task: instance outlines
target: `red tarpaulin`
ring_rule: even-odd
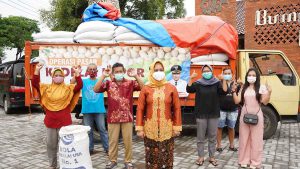
[[[179,19],[157,20],[157,22],[161,23],[167,30],[173,40],[178,47],[187,47],[191,48],[191,53],[193,57],[197,56],[215,53],[226,53],[231,59],[236,59],[236,52],[238,45],[238,34],[234,27],[215,16],[211,16],[199,15],[201,16],[187,17],[189,18]]]

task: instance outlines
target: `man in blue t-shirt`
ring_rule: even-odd
[[[97,72],[98,72],[96,64],[89,64],[87,68],[87,73],[89,74],[89,78],[83,79],[82,98],[82,108],[81,112],[83,115],[83,121],[84,125],[89,126],[91,127],[91,131],[89,133],[89,137],[90,141],[89,148],[91,154],[95,153],[94,152],[94,141],[93,134],[94,124],[96,124],[96,126],[99,132],[103,147],[106,153],[108,154],[108,135],[107,131],[105,127],[105,120],[106,110],[104,104],[104,97],[103,93],[94,93],[93,89],[98,80],[96,77],[97,77]]]

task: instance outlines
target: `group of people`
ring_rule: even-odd
[[[215,166],[219,165],[214,155],[216,150],[221,152],[222,129],[226,124],[229,128],[230,151],[238,151],[234,146],[234,128],[238,113],[238,103],[242,104],[241,120],[246,113],[255,112],[259,119],[257,125],[247,124],[240,120],[239,152],[239,164],[244,167],[260,168],[263,150],[263,115],[260,107],[260,103],[267,104],[271,94],[271,89],[268,85],[264,88],[260,83],[260,76],[256,69],[251,68],[247,73],[245,84],[234,80],[231,69],[226,67],[218,78],[214,77],[212,67],[208,65],[202,66],[202,78],[195,81],[197,73],[193,72],[188,83],[180,79],[181,66],[175,64],[171,69],[173,80],[167,82],[163,62],[156,61],[150,66],[148,79],[148,83],[144,84],[142,79],[138,76],[135,69],[128,69],[126,74],[136,80],[129,80],[124,77],[126,71],[124,65],[120,63],[109,66],[103,71],[101,76],[97,77],[98,70],[95,64],[88,65],[87,70],[89,78],[81,79],[81,67],[73,67],[75,73],[70,85],[64,84],[64,72],[60,69],[54,69],[52,73],[52,84],[40,84],[39,70],[44,66],[39,63],[36,67],[33,78],[33,84],[40,94],[42,106],[46,113],[44,121],[47,129],[47,151],[51,168],[57,168],[57,152],[59,137],[58,133],[60,128],[72,124],[71,113],[79,99],[80,91],[82,89],[82,111],[84,125],[89,125],[93,129],[95,124],[100,134],[102,145],[109,158],[106,168],[111,169],[117,166],[119,135],[121,131],[125,149],[125,169],[134,169],[132,162],[132,139],[134,118],[133,113],[133,91],[140,91],[137,106],[135,130],[138,136],[144,139],[145,151],[145,168],[150,169],[173,169],[174,149],[174,137],[179,136],[182,129],[182,122],[180,97],[187,97],[189,93],[196,93],[194,110],[197,124],[197,144],[198,158],[195,163],[200,166],[204,164],[204,146],[206,137],[208,137],[209,162]],[[90,143],[89,147],[90,153],[94,154],[93,130],[89,134]],[[105,108],[103,92],[107,92],[107,113]],[[107,131],[105,125],[105,116],[108,124]]]

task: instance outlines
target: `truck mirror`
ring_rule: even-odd
[[[266,55],[262,57],[262,60],[266,61],[267,60],[271,60],[269,59],[271,58]]]

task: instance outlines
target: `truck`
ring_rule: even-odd
[[[243,81],[245,81],[245,76],[248,69],[254,67],[259,70],[261,77],[261,84],[268,83],[273,89],[269,105],[262,105],[262,109],[264,116],[264,139],[271,138],[275,133],[279,122],[283,123],[286,122],[299,122],[300,118],[299,109],[300,111],[300,80],[295,68],[293,66],[286,55],[282,52],[277,50],[238,50],[236,59],[229,59],[226,66],[230,66],[234,73],[237,80],[239,78]],[[33,104],[39,104],[39,96],[36,90],[32,88],[31,80],[33,76],[35,64],[30,64],[32,52],[41,48],[50,46],[53,47],[77,47],[79,46],[103,48],[109,46],[104,44],[87,44],[65,43],[40,43],[27,41],[25,45],[25,106],[29,106]],[[182,109],[182,118],[184,127],[194,127],[196,123],[195,115],[193,111],[195,102],[195,94],[191,94],[187,97],[180,98]],[[201,65],[195,65],[191,64],[190,69],[190,73],[194,71],[198,72],[199,79],[201,75]],[[145,47],[158,47],[154,45],[144,45],[116,44],[112,46],[128,47],[132,46]],[[215,75],[221,74],[222,70],[226,65],[213,65]],[[138,95],[138,92],[134,98],[134,108],[136,108]]]

